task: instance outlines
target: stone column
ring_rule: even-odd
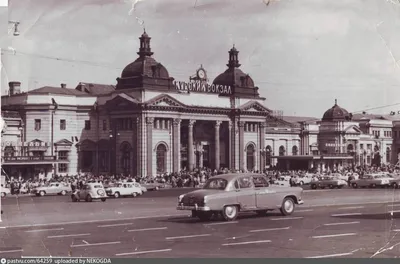
[[[132,163],[132,167],[131,172],[132,170],[132,175],[130,176],[140,176],[140,173],[138,169],[140,167],[139,164],[140,151],[139,144],[139,125],[140,119],[136,117],[134,117],[132,121],[133,123],[132,143],[132,147],[133,151],[132,150],[133,156]]]
[[[203,154],[202,147],[204,146],[200,145],[201,147],[201,148],[197,153],[198,156],[199,154],[199,168],[203,168]]]
[[[222,122],[220,121],[216,121],[215,126],[215,169],[218,170],[220,169],[220,126]]]
[[[240,121],[238,122],[239,130],[239,169],[243,171],[244,171],[245,167],[244,156],[244,129],[245,123],[244,121]]]
[[[150,117],[147,117],[146,122],[146,128],[147,150],[147,176],[153,176],[152,168],[153,166],[153,150],[152,137],[154,118]]]
[[[228,121],[228,157],[228,164],[229,168],[227,169],[234,169],[234,148],[232,144],[232,139],[234,138],[234,134],[231,133],[233,132],[234,133],[234,130],[232,130],[232,123],[231,121]]]
[[[193,127],[196,121],[197,120],[189,120],[188,131],[188,170],[191,171],[193,170],[194,166],[194,154],[193,135]]]
[[[173,172],[179,172],[180,170],[180,149],[180,129],[181,119],[174,119],[173,122]]]
[[[264,123],[260,123],[259,127],[260,137],[260,144],[259,142],[260,149],[260,153],[263,155],[260,155],[260,163],[259,161],[260,166],[260,170],[262,173],[263,169],[264,171],[266,158],[265,153],[266,155],[265,148],[265,130],[266,124]]]

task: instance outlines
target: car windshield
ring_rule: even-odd
[[[203,189],[215,189],[224,190],[226,187],[228,182],[227,181],[227,180],[219,178],[211,178],[213,179],[209,179],[204,186]]]

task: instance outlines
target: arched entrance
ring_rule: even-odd
[[[387,164],[391,163],[391,149],[392,148],[388,147],[386,149],[386,162]]]
[[[160,144],[159,143],[156,149],[156,169],[158,174],[165,173],[167,168],[167,148],[165,144],[163,143]]]
[[[272,147],[268,145],[266,148],[266,160],[265,162],[266,166],[270,166],[271,164],[271,163]]]
[[[284,146],[280,146],[279,149],[279,156],[284,156],[286,151]]]
[[[130,174],[131,154],[132,147],[131,147],[130,143],[126,142],[121,143],[120,147],[121,157],[121,168],[123,173],[126,174]]]
[[[246,163],[247,171],[252,171],[255,167],[255,146],[253,144],[249,144],[246,149]]]
[[[298,147],[297,146],[293,146],[292,149],[292,155],[296,156],[297,154],[298,156]]]
[[[14,147],[10,146],[6,146],[4,149],[4,157],[13,157],[15,153],[15,151]]]

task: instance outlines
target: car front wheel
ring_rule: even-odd
[[[358,188],[358,187],[357,183],[353,183],[352,186],[354,189]]]
[[[281,213],[286,216],[289,215],[290,215],[294,212],[295,208],[295,204],[292,198],[291,198],[288,197],[283,200],[282,205],[280,209]]]
[[[119,198],[120,195],[117,191],[114,195],[115,198]]]
[[[132,196],[135,197],[137,196],[137,193],[133,192],[135,193],[132,193]]]
[[[44,191],[40,191],[39,194],[40,196],[44,196],[45,194],[45,192]]]
[[[239,211],[238,206],[234,205],[228,205],[224,207],[222,212],[223,218],[227,221],[233,221],[237,218]]]
[[[396,189],[399,187],[398,183],[393,183],[392,186],[395,190]]]
[[[1,192],[1,197],[6,197],[6,193],[5,192]]]
[[[101,198],[101,201],[104,202],[106,201],[106,198]]]
[[[66,195],[66,191],[64,189],[61,193],[61,195],[65,196]]]

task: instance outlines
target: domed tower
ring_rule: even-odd
[[[337,100],[335,100],[335,104],[325,112],[322,118],[320,126],[320,131],[318,135],[318,147],[321,154],[345,153],[345,144],[344,140],[345,132],[345,128],[347,127],[347,123],[351,121],[352,115],[345,109],[341,107],[337,104]]]
[[[140,45],[138,53],[139,57],[135,61],[127,65],[123,70],[120,78],[117,78],[117,83],[116,90],[128,89],[153,90],[163,91],[172,89],[173,85],[173,78],[169,77],[169,74],[166,68],[160,63],[155,60],[152,56],[154,53],[152,52],[150,43],[151,37],[149,37],[145,30],[144,31],[140,38]]]
[[[255,86],[252,78],[247,74],[245,74],[239,67],[242,65],[239,63],[238,54],[239,52],[234,45],[229,52],[229,60],[227,65],[228,69],[224,72],[219,75],[214,79],[213,84],[218,85],[222,85],[231,86],[232,90],[232,95],[236,97],[247,98],[254,98],[261,99],[258,90],[259,88]]]

